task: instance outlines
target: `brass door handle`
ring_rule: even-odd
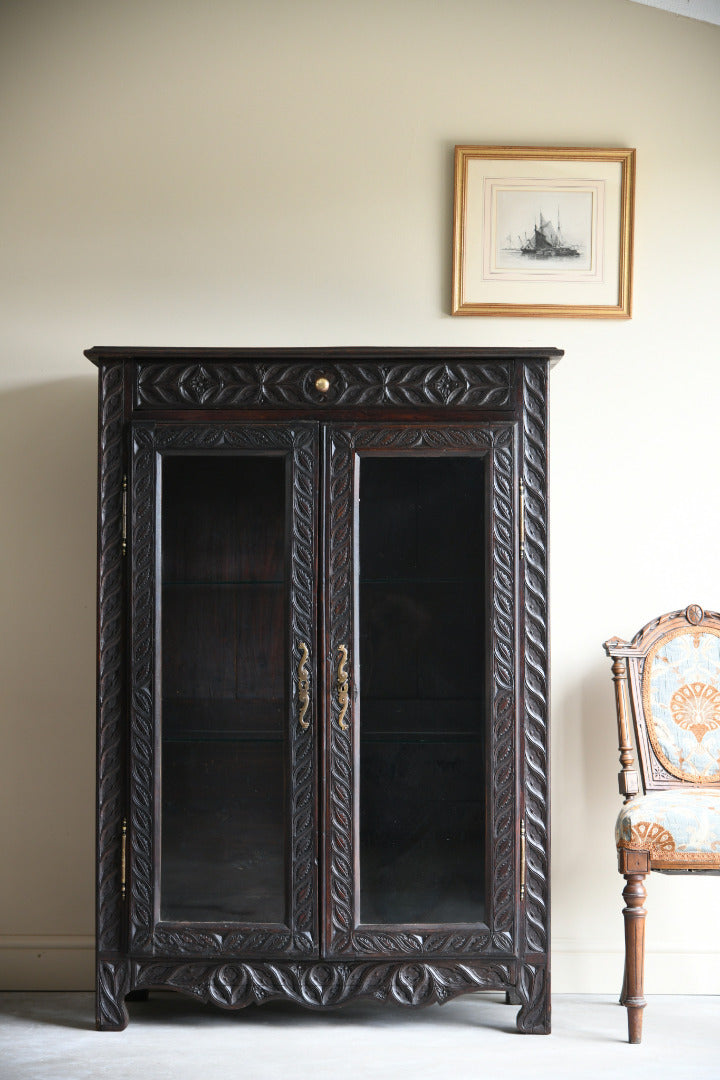
[[[524,900],[526,887],[526,832],[525,819],[521,819],[520,836],[520,900]]]
[[[339,727],[344,731],[349,726],[344,722],[348,707],[349,676],[345,666],[348,658],[348,651],[345,644],[339,646],[338,651],[341,658],[338,666],[337,677],[337,682],[338,702],[341,708],[340,714],[338,718]]]
[[[299,648],[301,652],[301,658],[298,667],[298,698],[300,707],[299,718],[299,723],[302,730],[306,730],[309,726],[309,720],[305,720],[305,716],[308,710],[310,704],[309,675],[306,665],[309,655],[307,645],[303,642],[299,642]]]

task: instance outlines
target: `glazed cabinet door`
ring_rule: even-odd
[[[130,580],[130,811],[128,817],[128,943],[130,954],[163,956],[317,956],[316,745],[318,726],[316,687],[316,643],[318,424],[289,422],[281,424],[185,424],[134,422],[128,499]]]
[[[516,831],[516,650],[518,533],[517,428],[513,422],[475,424],[329,426],[325,440],[325,666],[327,677],[324,812],[326,896],[324,941],[328,956],[463,957],[512,952],[517,938],[519,859]]]

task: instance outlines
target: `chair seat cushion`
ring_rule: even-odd
[[[653,792],[633,799],[622,808],[616,823],[616,843],[618,848],[649,850],[654,868],[720,868],[720,791],[693,790]]]

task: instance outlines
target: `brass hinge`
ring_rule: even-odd
[[[127,477],[125,474],[122,479],[122,513],[121,542],[122,554],[124,557],[127,553]]]
[[[523,480],[520,480],[519,487],[519,510],[520,518],[519,523],[520,545],[520,559],[524,559],[525,555],[525,488]]]
[[[524,900],[525,896],[526,876],[526,833],[525,822],[523,818],[520,828],[520,901]]]
[[[121,834],[121,899],[124,903],[126,895],[126,856],[127,834],[127,819],[124,817],[122,821]]]

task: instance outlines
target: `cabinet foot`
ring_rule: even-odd
[[[524,1034],[549,1034],[551,1030],[551,1012],[549,982],[545,965],[539,966],[525,964],[521,971],[520,982],[517,988],[517,995],[522,1004],[517,1016],[516,1024],[518,1031]]]
[[[125,1001],[128,990],[129,978],[128,965],[126,961],[101,960],[98,966],[96,1004],[96,1025],[99,1031],[122,1031],[127,1026],[129,1019]]]

